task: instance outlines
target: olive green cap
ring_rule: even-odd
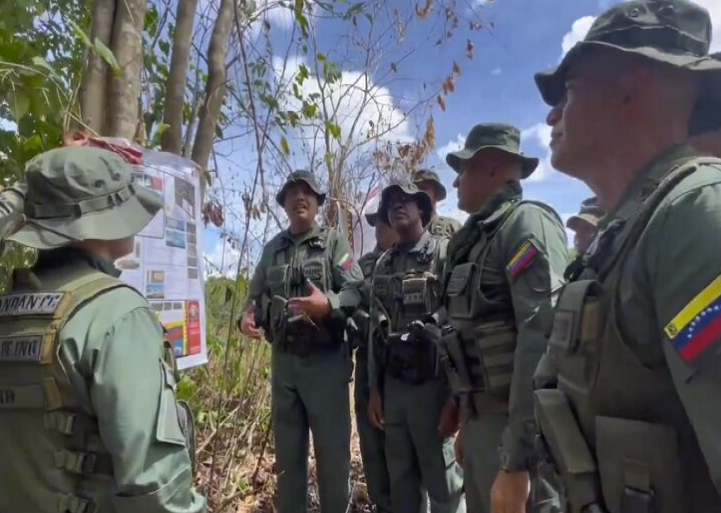
[[[582,203],[579,213],[569,218],[566,225],[569,229],[575,230],[582,221],[590,224],[595,227],[598,226],[599,221],[605,216],[605,213],[599,205],[596,197],[586,199]]]
[[[438,174],[432,170],[426,169],[422,169],[412,172],[412,180],[417,186],[422,182],[431,182],[438,192],[439,201],[444,200],[447,196],[447,191],[445,187],[442,183]]]
[[[712,34],[712,24],[707,10],[687,0],[634,0],[611,7],[596,19],[584,39],[578,43],[566,54],[558,67],[535,75],[535,81],[542,97],[547,104],[554,106],[564,97],[567,77],[571,66],[591,48],[604,48],[629,54],[637,55],[678,68],[698,73],[701,79],[699,100],[690,125],[691,134],[695,135],[709,129],[704,121],[696,119],[697,115],[707,114],[709,109],[717,108],[721,102],[721,63],[708,55]]]
[[[501,123],[489,123],[474,126],[467,137],[463,149],[449,153],[446,157],[447,164],[459,174],[461,161],[471,159],[482,150],[491,148],[502,151],[517,158],[522,164],[522,178],[526,178],[531,175],[538,165],[539,159],[525,156],[520,150],[520,131],[512,125]]]
[[[431,219],[432,215],[432,205],[431,200],[427,193],[421,190],[413,183],[393,183],[384,188],[381,194],[381,199],[378,211],[378,219],[390,225],[388,207],[389,198],[392,192],[399,190],[408,195],[413,196],[422,212],[422,220],[423,226],[427,226]]]
[[[320,188],[315,177],[311,172],[304,170],[299,170],[290,174],[288,178],[276,196],[276,200],[282,207],[289,187],[294,184],[300,182],[306,183],[317,196],[319,206],[323,204],[327,195],[321,192]]]
[[[27,190],[25,205],[26,224],[8,239],[36,249],[49,249],[64,246],[72,242],[91,239],[100,240],[119,240],[138,234],[164,206],[163,196],[132,181],[132,166],[124,161],[119,155],[105,149],[86,147],[64,147],[45,152],[32,159],[26,166],[25,175]]]

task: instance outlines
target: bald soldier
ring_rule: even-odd
[[[539,161],[520,152],[520,134],[518,128],[502,123],[488,123],[472,127],[463,149],[447,154],[446,161],[458,175],[454,183],[458,190],[458,207],[470,215],[463,228],[450,240],[444,283],[444,298],[448,325],[439,345],[461,416],[461,428],[456,443],[457,459],[463,464],[468,510],[473,513],[507,512],[524,513],[528,502],[549,512],[552,497],[533,473],[534,447],[532,375],[546,347],[546,335],[552,324],[552,305],[562,282],[563,272],[568,260],[566,236],[561,219],[551,206],[523,199],[521,180],[529,178]],[[528,495],[532,485],[535,493],[530,502]]]
[[[721,63],[708,57],[712,28],[708,11],[686,0],[636,0],[615,5],[597,18],[584,39],[571,49],[557,68],[535,76],[542,98],[552,107],[547,120],[552,129],[552,163],[555,168],[588,184],[608,214],[595,241],[559,297],[547,355],[537,373],[536,416],[544,439],[549,467],[560,476],[566,513],[582,511],[676,513],[715,513],[721,511],[721,411],[718,407],[721,383],[721,159],[699,156],[686,142],[701,129],[694,116],[718,105],[721,88]]]
[[[427,228],[433,235],[449,238],[462,227],[462,224],[453,218],[438,215],[437,210],[437,204],[441,201],[445,200],[447,196],[447,192],[437,173],[431,170],[423,169],[415,171],[412,175],[412,181],[420,190],[426,193],[431,200],[432,210],[432,216]]]

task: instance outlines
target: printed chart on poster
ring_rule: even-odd
[[[202,232],[200,186],[200,173],[192,162],[174,155],[150,151],[143,151],[143,164],[134,166],[134,181],[153,189],[163,195],[166,205],[136,238],[134,252],[118,260],[115,265],[122,271],[121,278],[144,294],[155,310],[169,334],[180,370],[206,363],[204,280],[201,254],[202,248]]]

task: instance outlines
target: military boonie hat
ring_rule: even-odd
[[[579,213],[569,218],[566,225],[569,229],[576,230],[580,223],[584,222],[596,227],[597,227],[600,220],[605,216],[605,212],[601,208],[596,197],[586,199],[582,203]]]
[[[104,149],[85,147],[64,147],[45,152],[32,159],[26,166],[25,177],[27,184],[27,193],[25,203],[26,224],[8,239],[36,249],[50,249],[67,245],[72,242],[91,239],[102,240],[119,240],[138,234],[155,216],[164,204],[162,196],[157,192],[132,182],[132,166],[115,153]]]
[[[604,48],[629,54],[638,55],[648,59],[699,74],[701,81],[699,100],[690,127],[692,135],[704,129],[704,122],[694,119],[696,115],[708,113],[708,109],[718,108],[721,103],[721,62],[708,55],[712,32],[712,25],[708,11],[700,6],[685,0],[633,0],[610,8],[595,20],[585,38],[570,50],[557,68],[536,74],[535,80],[542,97],[547,104],[554,106],[564,97],[567,75],[571,66],[591,48]]]
[[[431,200],[427,193],[421,190],[413,183],[404,183],[398,182],[391,184],[384,188],[381,194],[381,199],[378,211],[379,220],[384,222],[390,226],[389,213],[389,207],[388,203],[392,192],[400,191],[414,198],[421,210],[423,226],[427,226],[431,219],[433,209]]]
[[[276,200],[279,205],[283,206],[286,194],[290,186],[296,183],[302,182],[308,185],[317,197],[319,206],[323,204],[327,195],[321,192],[315,177],[311,172],[303,170],[292,172],[276,196]]]
[[[539,159],[525,156],[520,150],[520,131],[512,125],[501,123],[489,123],[474,126],[467,137],[463,149],[449,153],[446,157],[447,164],[458,173],[460,172],[461,161],[471,159],[480,151],[486,149],[494,149],[502,151],[518,159],[522,164],[522,178],[526,178],[531,175],[538,165]]]
[[[440,202],[447,197],[447,191],[445,187],[442,183],[438,174],[432,170],[424,169],[413,171],[412,176],[412,182],[419,186],[423,182],[431,182],[438,192],[438,198]]]

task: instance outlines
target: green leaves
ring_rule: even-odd
[[[116,76],[120,76],[123,72],[115,56],[111,50],[101,41],[96,38],[94,42],[93,47],[94,51],[109,65],[116,75]]]
[[[28,113],[30,106],[30,99],[26,93],[22,90],[13,89],[15,90],[8,90],[5,95],[5,98],[8,103],[11,115],[16,122],[23,118]]]

